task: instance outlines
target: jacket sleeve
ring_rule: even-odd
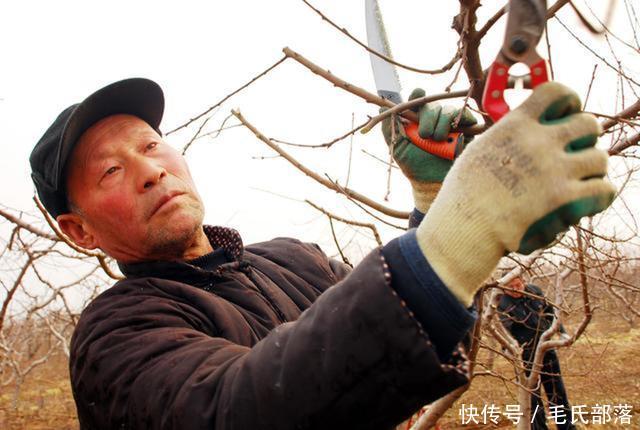
[[[429,335],[441,361],[446,361],[452,352],[456,351],[460,343],[467,337],[476,319],[477,314],[473,308],[467,309],[462,304],[439,278],[426,259],[418,244],[415,229],[411,229],[406,233],[391,241],[381,250],[389,266],[392,276],[391,286],[407,304],[421,325]]]
[[[333,273],[339,281],[347,276],[352,270],[351,266],[341,261],[334,259],[329,259],[329,264]]]
[[[72,341],[71,370],[72,386],[82,428],[259,429],[384,429],[396,424],[419,408],[467,382],[467,361],[455,353],[449,363],[440,362],[428,336],[390,285],[391,275],[381,253],[377,248],[346,277],[319,297],[296,321],[280,325],[252,347],[242,346],[225,339],[235,335],[212,325],[214,311],[217,318],[238,316],[234,307],[211,299],[208,293],[176,283],[146,278],[144,284],[127,286],[131,291],[121,291],[116,287],[101,296],[84,312]],[[138,312],[141,302],[145,307],[145,313]]]
[[[324,252],[319,245],[315,244],[308,244],[319,251],[322,256],[328,260],[328,263],[331,270],[336,279],[340,281],[341,280],[351,273],[353,269],[352,265],[346,263],[337,259],[328,257]]]

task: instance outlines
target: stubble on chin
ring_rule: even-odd
[[[180,222],[169,222],[163,225],[150,227],[147,236],[148,250],[148,254],[159,260],[177,260],[182,259],[188,249],[193,246],[199,234],[203,234],[202,225],[204,214],[201,206],[196,204],[191,204],[188,208],[188,216]]]

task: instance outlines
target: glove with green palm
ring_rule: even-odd
[[[452,165],[453,161],[438,157],[427,152],[414,145],[405,133],[399,121],[392,127],[391,118],[386,118],[382,124],[382,129],[385,139],[391,150],[394,159],[404,174],[409,180],[412,186],[415,208],[425,214],[439,190],[444,179]],[[452,123],[460,116],[459,126],[472,126],[478,122],[467,108],[460,115],[460,109],[455,109],[449,106],[444,106],[434,103],[417,107],[413,110],[418,114],[419,121],[418,130],[420,137],[437,141],[445,141],[450,131]],[[466,136],[456,149],[456,157],[461,153],[465,145],[473,138]],[[425,91],[418,88],[411,93],[409,100],[425,96]]]
[[[444,181],[442,189],[416,232],[418,243],[424,255],[440,278],[460,301],[467,305],[471,303],[474,293],[491,273],[503,255],[510,250],[527,254],[552,242],[558,234],[585,216],[594,215],[609,206],[615,195],[615,188],[606,178],[608,154],[594,147],[602,129],[594,117],[580,111],[580,98],[571,90],[555,81],[538,86],[523,104],[508,114],[470,145],[456,162]]]

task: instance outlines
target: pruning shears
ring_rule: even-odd
[[[504,91],[508,88],[510,67],[517,63],[522,63],[529,67],[530,88],[534,88],[549,80],[548,65],[547,60],[541,57],[536,50],[545,28],[547,7],[546,0],[509,0],[508,9],[508,16],[504,42],[496,58],[488,70],[482,98],[483,109],[495,123],[510,110],[504,98]]]
[[[370,57],[373,73],[378,95],[396,104],[402,103],[400,80],[394,65],[377,55],[370,53]],[[453,132],[449,134],[446,140],[442,142],[421,138],[418,133],[418,124],[410,121],[403,124],[405,133],[415,145],[427,152],[442,158],[451,160],[455,159],[456,149],[465,137],[459,132]],[[388,58],[392,58],[390,47],[387,38],[379,6],[377,0],[365,0],[365,14],[368,45],[370,49],[379,53]]]

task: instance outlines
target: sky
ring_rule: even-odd
[[[136,76],[151,78],[163,87],[167,102],[161,129],[167,131],[198,114],[281,58],[283,47],[288,46],[348,81],[374,92],[368,54],[298,0],[270,2],[255,0],[213,1],[24,1],[0,4],[0,38],[3,42],[0,72],[0,203],[7,207],[34,213],[28,156],[36,142],[60,111],[113,81]],[[231,128],[214,139],[199,139],[185,155],[206,206],[205,222],[232,226],[241,232],[246,244],[279,236],[291,236],[318,243],[335,253],[327,219],[302,201],[308,198],[342,216],[371,221],[361,210],[299,173],[243,128]],[[208,130],[217,128],[232,108],[239,108],[248,120],[269,137],[306,144],[326,142],[378,112],[377,108],[327,83],[289,59],[284,64],[217,110]],[[380,1],[395,59],[418,67],[435,69],[447,63],[456,48],[457,34],[450,27],[459,2],[406,0],[402,2]],[[386,158],[387,150],[378,128],[364,136],[359,134],[329,150],[290,150],[307,166],[344,184],[348,174],[351,187],[383,203],[387,180],[387,167],[362,151]],[[600,63],[588,106],[590,110],[614,114],[618,89],[615,74],[580,45],[554,20],[549,27],[555,78],[583,95],[587,93],[595,62]],[[355,36],[365,41],[363,1],[311,2]],[[440,93],[452,79],[454,71],[441,76],[422,75],[399,70],[405,98],[418,85],[430,93]],[[581,28],[574,14],[568,8],[558,15],[588,45],[615,64],[604,39],[594,37]],[[336,229],[341,240],[352,243],[350,253],[358,259],[373,243],[368,232],[337,224]],[[388,205],[396,209],[411,210],[410,187],[397,171],[392,174],[392,191]],[[480,52],[485,67],[496,54],[503,38],[504,18],[483,41]],[[639,54],[612,40],[617,52],[631,76],[640,77]],[[621,0],[612,27],[620,38],[636,44]],[[486,1],[479,11],[479,22],[485,22],[504,2]],[[170,143],[180,149],[195,131],[195,127],[168,137]],[[398,229],[382,226],[384,242],[399,234]],[[453,89],[467,88],[464,72]],[[548,56],[543,41],[539,51]]]

